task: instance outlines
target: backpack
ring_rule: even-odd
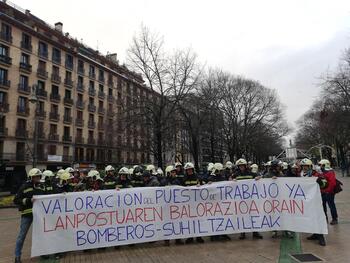
[[[342,188],[343,183],[337,179],[336,180],[336,184],[334,188],[334,194],[340,193],[343,189]]]

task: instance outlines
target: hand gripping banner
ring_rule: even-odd
[[[296,232],[317,233],[327,234],[327,224],[323,210],[319,187],[314,178],[279,178],[273,179],[230,181],[210,184],[198,187],[189,187],[173,186],[146,188],[135,188],[89,192],[81,192],[41,196],[36,196],[33,211],[34,216],[31,257],[62,252],[156,241],[202,236],[206,236],[258,231],[287,230]]]

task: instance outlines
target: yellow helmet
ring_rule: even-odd
[[[42,176],[42,172],[37,168],[33,168],[29,171],[28,176],[28,177],[41,176]]]
[[[305,158],[301,160],[300,163],[301,166],[312,166],[312,164],[313,164],[311,160],[307,158]]]
[[[325,166],[323,167],[327,170],[331,169],[331,166],[329,160],[325,159],[321,159],[323,160],[320,160],[318,164],[322,166]]]
[[[61,173],[59,178],[61,183],[63,181],[69,181],[67,180],[71,179],[71,177],[70,173],[65,171],[66,172]]]
[[[238,159],[236,162],[236,164],[237,166],[242,165],[247,165],[247,161],[245,159],[241,158],[242,159]]]

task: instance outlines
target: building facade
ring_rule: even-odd
[[[121,113],[123,105],[132,103],[135,97],[149,96],[150,92],[144,84],[142,78],[118,63],[116,53],[104,56],[63,32],[63,23],[56,23],[54,27],[49,25],[26,10],[22,10],[6,1],[0,1],[0,150],[2,185],[14,185],[23,180],[28,169],[36,163],[38,168],[55,170],[73,165],[87,166],[94,165],[102,167],[106,164],[118,165],[122,164],[145,163],[151,160],[146,132],[136,125],[127,127],[122,123]]]

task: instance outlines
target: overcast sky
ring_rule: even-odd
[[[287,120],[292,124],[309,108],[319,91],[319,77],[327,71],[336,68],[339,59],[345,48],[350,47],[350,1],[332,0],[278,0],[202,1],[178,0],[174,1],[158,0],[109,0],[88,1],[68,0],[53,1],[41,0],[13,0],[14,3],[31,12],[51,24],[59,21],[63,22],[63,30],[92,47],[97,48],[103,53],[116,52],[121,63],[125,61],[126,51],[134,34],[139,30],[141,23],[164,36],[168,49],[190,47],[198,54],[201,61],[209,66],[218,67],[228,71],[261,81],[265,86],[276,89],[286,109]]]

